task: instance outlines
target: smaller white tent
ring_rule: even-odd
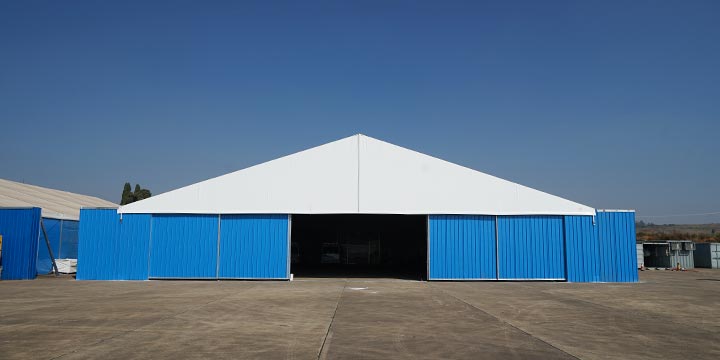
[[[440,214],[525,215],[595,215],[593,208],[414,151],[359,134],[162,194],[118,208],[119,213],[272,214]]]
[[[79,212],[82,207],[109,207],[116,208],[118,205],[108,201],[95,197],[21,183],[8,180],[0,179],[0,207],[13,208],[37,207],[41,208],[41,217],[69,220],[79,220]]]

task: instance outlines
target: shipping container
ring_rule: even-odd
[[[695,267],[706,268],[720,269],[720,243],[697,243],[696,248],[694,252],[694,257]]]
[[[695,267],[694,254],[694,249],[695,245],[692,241],[675,240],[643,242],[643,257],[645,266],[649,268],[673,268],[680,267],[686,269],[691,269]]]

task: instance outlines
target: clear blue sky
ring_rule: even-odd
[[[581,1],[413,2],[395,1],[260,2],[47,1],[2,1],[0,8],[0,177],[119,201],[123,183],[130,180],[159,193],[360,132],[598,208],[634,208],[640,216],[720,211],[720,1]],[[719,222],[720,215],[697,217],[657,218],[653,222]]]

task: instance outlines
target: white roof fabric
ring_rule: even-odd
[[[70,220],[79,220],[80,207],[107,207],[118,208],[117,204],[95,197],[20,183],[8,180],[0,179],[0,208],[16,208],[37,207],[41,208],[41,216],[47,218],[52,218]]]
[[[595,215],[593,208],[458,165],[359,134],[251,167],[201,182],[120,207],[117,213],[165,213],[262,214],[267,213],[312,214],[451,214],[514,215]]]

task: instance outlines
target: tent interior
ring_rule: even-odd
[[[380,277],[414,279],[427,279],[427,216],[421,215],[321,214],[323,215],[292,215],[291,230],[291,273],[299,277]]]

